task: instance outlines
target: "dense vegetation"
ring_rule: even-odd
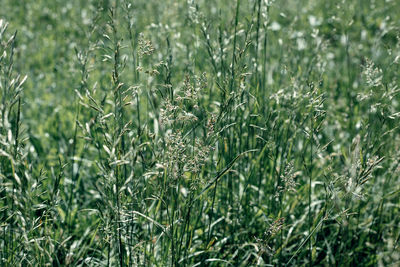
[[[347,266],[400,266],[400,3],[396,0],[230,0],[134,0],[70,1],[60,0],[0,0],[0,266]]]

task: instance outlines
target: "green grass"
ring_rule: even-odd
[[[394,0],[325,1],[205,0],[171,1],[118,0],[88,1],[24,1],[0,0],[0,266],[396,266],[400,264],[400,105],[400,22],[400,4]]]

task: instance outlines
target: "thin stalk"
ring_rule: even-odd
[[[18,97],[18,102],[17,117],[15,133],[15,141],[14,152],[14,156],[17,157],[18,148],[19,142],[19,127],[20,123],[21,105],[21,97]]]
[[[312,111],[312,115],[310,121],[310,157],[309,174],[309,178],[308,199],[308,219],[309,233],[311,233],[312,224],[311,205],[312,197],[311,199],[312,184],[312,180],[313,160],[313,145],[314,125],[314,111]],[[311,237],[310,235],[309,244],[309,266],[312,266],[312,242]]]
[[[266,93],[264,92],[266,81],[266,73],[267,55],[267,45],[268,35],[267,28],[267,24],[266,22],[263,28],[264,29],[264,33],[263,52],[263,58],[262,73],[262,77],[261,92]],[[267,10],[267,15],[269,15],[269,6],[268,4],[266,8]]]
[[[235,80],[235,66],[236,50],[237,34],[237,30],[239,15],[240,0],[237,0],[236,10],[235,19],[234,35],[233,46],[232,56],[231,69],[231,75],[230,88],[230,92],[232,92],[234,88]]]
[[[121,91],[122,87],[120,82],[119,73],[121,65],[120,62],[120,40],[118,39],[118,35],[115,23],[115,21],[117,14],[117,5],[111,10],[111,20],[110,25],[112,29],[114,42],[113,46],[114,54],[114,60],[112,78],[113,83],[115,116],[115,138],[119,138],[121,134],[124,123],[122,96]],[[121,267],[124,266],[124,257],[122,240],[121,231],[121,219],[120,221],[121,207],[119,194],[120,186],[120,180],[121,172],[119,171],[120,167],[116,165],[115,170],[115,187],[116,185],[115,199],[117,207],[116,222],[116,236],[118,244],[119,263]],[[121,138],[119,157],[125,154],[125,148],[124,135],[122,135]],[[127,171],[126,166],[124,163],[123,175],[126,181],[127,175]],[[116,5],[118,3],[116,0]]]
[[[257,2],[258,7],[257,16],[256,35],[256,39],[255,64],[255,79],[256,83],[255,84],[257,89],[259,86],[259,74],[258,69],[259,61],[258,57],[259,51],[259,38],[260,26],[261,8],[261,0],[258,0],[258,4]]]

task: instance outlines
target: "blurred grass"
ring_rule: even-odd
[[[22,213],[33,222],[39,218],[48,220],[43,230],[31,233],[32,238],[50,237],[45,243],[27,242],[33,249],[9,259],[2,254],[4,264],[72,265],[223,266],[279,265],[396,266],[400,260],[399,243],[399,122],[400,4],[396,1],[260,1],[256,0],[236,1],[134,1],[130,7],[126,6],[130,1],[22,1],[0,0],[0,18],[10,23],[7,33],[17,32],[13,71],[27,76],[22,100],[21,117],[26,156],[18,159],[27,169],[21,172],[44,185],[31,195],[20,190],[29,205],[46,205],[32,211],[20,211],[16,200],[6,198],[16,188],[2,180],[2,206],[12,214]],[[212,148],[208,159],[198,172],[185,171],[176,182],[173,178],[180,158],[195,159],[195,142],[200,140]],[[186,149],[179,154],[176,165],[159,171],[168,155],[168,139],[171,133],[183,133]],[[185,88],[185,76],[195,88],[202,73],[206,73],[207,85],[200,93],[197,105],[176,100]],[[178,119],[170,125],[162,125],[160,118],[168,100],[183,114],[194,114],[199,120],[188,122]],[[133,85],[138,92],[126,106],[116,88],[120,82],[126,90]],[[140,37],[150,41],[156,51],[152,54],[140,57]],[[2,216],[3,232],[18,228],[19,223],[9,221],[5,210]],[[207,123],[213,113],[216,117],[214,136],[207,137]],[[127,168],[111,162],[112,147],[117,158],[129,162]],[[288,176],[296,181],[295,190],[289,190]],[[7,241],[2,241],[2,251],[8,250]],[[151,76],[145,70],[157,70],[158,74]],[[109,113],[113,115],[105,123],[102,118]],[[128,121],[127,132],[121,130]],[[215,184],[206,184],[215,177]],[[133,210],[142,216],[131,215]]]

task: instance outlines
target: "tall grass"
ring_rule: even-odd
[[[0,186],[0,261],[2,266],[374,266],[397,266],[400,261],[399,173],[400,169],[399,108],[400,6],[396,1],[277,1],[251,0],[223,1],[128,1],[16,1],[1,0],[0,5]]]

